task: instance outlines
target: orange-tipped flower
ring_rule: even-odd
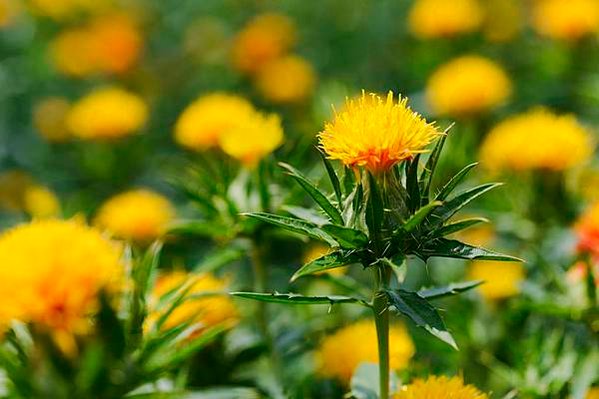
[[[578,250],[582,252],[587,252],[592,254],[599,259],[599,202],[597,202],[584,212],[575,225],[575,229],[578,236]]]
[[[488,395],[481,392],[474,386],[465,384],[461,377],[456,377],[449,378],[444,376],[439,377],[435,376],[431,376],[426,379],[417,379],[410,384],[403,387],[398,394],[394,395],[394,399],[484,399],[488,399]]]
[[[363,92],[361,97],[355,100],[348,100],[343,110],[335,113],[333,122],[325,124],[325,128],[319,135],[320,145],[330,159],[336,159],[351,167],[365,167],[373,172],[381,172],[387,170],[396,164],[417,154],[425,151],[426,146],[442,134],[436,128],[433,123],[429,123],[421,116],[408,107],[406,98],[395,100],[392,92],[389,92],[386,98]]]

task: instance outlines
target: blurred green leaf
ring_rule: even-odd
[[[456,295],[470,290],[479,286],[485,282],[481,280],[477,280],[475,281],[470,281],[450,284],[450,285],[425,289],[418,291],[418,294],[422,297],[428,300],[432,299],[436,299],[448,296]]]
[[[349,249],[356,249],[361,248],[368,244],[369,239],[363,232],[359,230],[337,225],[328,224],[321,227],[322,230],[334,238],[339,244],[342,248]]]
[[[284,229],[322,241],[326,242],[333,246],[337,245],[336,241],[329,235],[312,223],[300,219],[277,215],[259,212],[255,213],[244,213],[243,215],[275,225]]]
[[[231,295],[248,299],[258,300],[257,301],[297,305],[309,305],[326,304],[330,305],[346,303],[353,303],[369,307],[370,306],[368,302],[364,300],[346,296],[330,295],[332,296],[305,296],[297,294],[287,293],[289,294],[267,293],[243,292],[233,292]]]
[[[443,237],[454,233],[468,228],[478,224],[484,223],[488,223],[489,221],[488,219],[480,217],[470,218],[461,220],[451,223],[447,224],[442,227],[438,229],[433,231],[432,237],[436,238],[439,237]]]

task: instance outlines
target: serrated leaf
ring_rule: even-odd
[[[323,162],[331,183],[333,187],[338,204],[341,205],[343,200],[342,199],[342,195],[340,182],[338,177],[331,163],[324,153],[320,152]]]
[[[330,305],[346,303],[351,303],[371,307],[366,300],[352,297],[335,295],[325,296],[306,296],[290,293],[285,294],[271,293],[239,292],[233,292],[231,295],[238,297],[265,302],[298,305],[311,305],[326,304]]]
[[[417,154],[407,166],[406,173],[406,188],[408,195],[408,208],[410,212],[415,212],[420,206],[421,198],[420,187],[418,179],[418,169],[420,157],[420,154]]]
[[[437,195],[435,199],[441,201],[448,197],[449,195],[474,167],[475,167],[479,164],[476,162],[470,164],[466,166],[455,175],[443,186],[441,190]]]
[[[403,226],[403,231],[407,232],[411,232],[422,223],[431,212],[443,204],[442,202],[438,201],[434,201],[426,205],[421,208],[409,218]]]
[[[453,258],[473,260],[486,260],[509,261],[523,262],[522,259],[483,248],[474,246],[455,240],[441,238],[432,241],[426,246],[418,251],[418,255],[426,260],[430,257],[438,257]]]
[[[294,281],[300,277],[333,269],[351,264],[360,262],[359,256],[354,252],[335,251],[324,255],[310,262],[303,266],[292,276],[291,281]]]
[[[428,300],[433,299],[437,299],[448,296],[456,295],[467,291],[475,288],[484,283],[482,280],[476,280],[474,281],[470,281],[450,284],[450,285],[425,289],[418,291],[418,294],[422,297]]]
[[[289,172],[287,173],[296,180],[300,185],[317,203],[330,218],[333,223],[343,225],[343,219],[339,211],[316,186],[297,170],[290,165],[282,162],[278,164]]]
[[[369,239],[363,232],[359,230],[337,225],[328,224],[321,227],[322,230],[334,238],[339,244],[342,248],[349,249],[356,249],[361,248],[368,244]]]
[[[487,183],[468,190],[448,201],[444,202],[442,206],[438,207],[430,216],[429,220],[431,220],[433,226],[438,226],[448,220],[466,205],[478,197],[491,190],[502,185],[502,183]]]
[[[420,180],[421,202],[421,206],[423,206],[430,201],[430,193],[432,181],[437,164],[445,142],[447,138],[447,131],[452,127],[450,126],[441,137],[437,142],[428,159],[426,163],[420,176]]]
[[[284,229],[322,241],[329,243],[329,245],[334,246],[338,244],[336,242],[331,236],[327,234],[315,225],[307,221],[295,218],[260,212],[254,213],[244,213],[243,215],[275,225]]]
[[[457,221],[446,225],[441,227],[433,232],[432,237],[434,238],[443,237],[466,229],[478,224],[485,223],[489,223],[488,219],[480,217],[475,218],[470,218]]]
[[[409,318],[418,326],[423,328],[430,333],[444,342],[448,344],[457,350],[457,345],[454,339],[447,329],[443,321],[436,308],[416,292],[409,291],[401,290],[385,290],[391,304],[395,307],[397,311],[403,314]]]

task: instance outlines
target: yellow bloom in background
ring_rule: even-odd
[[[305,100],[312,95],[316,80],[314,71],[311,65],[304,59],[298,56],[290,55],[275,60],[265,65],[258,73],[256,79],[256,86],[263,97],[275,103],[297,103]]]
[[[47,218],[59,216],[61,210],[60,207],[60,202],[56,194],[46,187],[37,185],[32,185],[25,190],[23,199],[25,211],[34,218]]]
[[[588,35],[599,32],[599,2],[596,0],[535,0],[533,4],[532,17],[533,26],[538,33],[553,39],[568,40],[576,40]]]
[[[116,139],[133,134],[145,124],[148,117],[148,109],[144,101],[137,95],[116,87],[106,87],[95,90],[78,101],[72,107],[67,118],[67,123],[70,130],[76,137],[87,140],[105,140]]]
[[[201,97],[189,105],[178,118],[175,127],[175,139],[177,143],[189,149],[196,150],[203,150],[218,145],[219,138],[222,134],[238,124],[238,120],[245,120],[251,114],[255,112],[251,103],[241,97],[222,93],[215,93],[207,95]]]
[[[145,189],[138,189],[125,192],[114,196],[107,200],[100,208],[94,221],[97,226],[108,231],[118,238],[142,242],[147,242],[158,238],[164,234],[168,225],[175,218],[175,211],[173,206],[167,198],[161,195]]]
[[[588,391],[585,399],[599,399],[599,387],[593,387],[588,390]]]
[[[409,27],[411,32],[417,37],[423,39],[450,37],[479,30],[485,18],[484,10],[477,0],[417,0],[412,7],[409,14]]]
[[[190,322],[196,325],[191,337],[196,336],[206,329],[217,326],[232,327],[238,322],[239,316],[236,306],[228,295],[228,282],[208,273],[196,275],[180,271],[175,271],[160,275],[157,280],[152,295],[155,303],[163,296],[180,288],[184,285],[189,288],[186,298],[167,318],[161,328],[166,329],[175,327],[183,323]],[[149,324],[154,323],[160,316],[162,312],[156,309],[149,315]]]
[[[525,279],[525,271],[522,263],[518,262],[482,261],[472,261],[468,274],[470,280],[481,280],[486,281],[478,289],[484,298],[490,300],[499,300],[511,297],[517,295],[520,291],[519,285]]]
[[[492,42],[506,42],[512,39],[520,33],[524,25],[524,8],[521,0],[487,0],[485,3],[485,13],[486,15],[483,29],[485,37]]]
[[[429,376],[426,380],[422,379],[417,379],[409,385],[403,387],[394,397],[394,399],[488,399],[488,395],[481,392],[475,386],[464,384],[463,379],[459,377],[454,377],[450,378],[443,376]]]
[[[536,109],[525,113],[511,117],[502,122],[492,129],[481,146],[480,155],[481,162],[488,168],[495,171],[505,169],[516,171],[522,171],[534,169],[541,169],[557,171],[564,170],[577,166],[585,162],[592,154],[594,145],[589,131],[579,123],[574,115],[557,115],[545,109]]]
[[[280,117],[275,114],[264,114],[255,112],[238,121],[235,127],[231,128],[219,137],[219,144],[221,149],[228,155],[242,163],[246,167],[251,168],[257,165],[259,161],[271,153],[281,145],[284,137]]]
[[[324,339],[318,351],[319,373],[326,377],[335,378],[348,385],[355,370],[363,362],[378,363],[378,352],[376,330],[374,323],[369,320],[363,320],[342,328]],[[405,368],[415,352],[415,347],[405,327],[398,325],[391,325],[389,332],[389,353],[390,369],[396,371]]]
[[[87,317],[95,310],[97,293],[101,290],[117,288],[122,282],[124,268],[121,262],[121,248],[104,238],[100,232],[78,221],[44,220],[21,225],[11,229],[0,236],[0,315],[3,319],[0,324],[5,325],[12,320],[35,323],[46,327],[75,333],[84,330],[87,325]]]
[[[442,134],[437,129],[432,123],[427,123],[425,119],[408,107],[406,97],[395,102],[392,91],[388,93],[386,99],[382,98],[375,94],[367,94],[363,92],[361,97],[355,100],[347,100],[345,106],[341,112],[336,112],[333,122],[325,124],[325,128],[319,135],[319,141],[320,145],[330,159],[340,160],[347,166],[353,167],[360,166],[375,172],[387,170],[395,164],[425,151],[426,146]]]
[[[266,64],[271,61],[284,55],[293,45],[296,39],[296,33],[294,24],[287,16],[273,13],[268,13],[257,16],[252,20],[239,32],[234,40],[232,52],[233,64],[239,71],[252,74],[258,71]]]
[[[21,8],[18,0],[0,0],[0,29],[11,26],[14,22],[19,13]]]
[[[441,66],[429,78],[426,89],[426,95],[428,102],[435,113],[440,115],[463,116],[487,111],[504,103],[510,95],[512,88],[511,82],[502,67],[491,60],[478,56],[462,56]]]
[[[97,17],[83,26],[66,30],[59,34],[51,44],[51,54],[52,60],[58,71],[69,76],[82,77],[100,73],[123,73],[130,69],[137,61],[140,55],[143,44],[143,38],[135,22],[129,15],[122,13],[112,13]]]
[[[45,139],[50,142],[62,142],[68,139],[70,135],[66,122],[67,116],[70,110],[70,102],[66,99],[62,97],[49,97],[42,100],[36,104],[33,110],[33,123],[38,133]]]

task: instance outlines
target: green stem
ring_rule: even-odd
[[[379,383],[380,399],[389,399],[389,391],[390,385],[389,376],[390,372],[389,359],[389,315],[387,295],[382,291],[388,287],[390,279],[390,270],[385,265],[375,269],[376,289],[373,300],[373,310],[377,335],[379,363]]]
[[[254,287],[253,288],[255,292],[265,292],[266,288],[267,276],[266,269],[262,260],[261,250],[258,244],[254,241],[252,245],[251,254],[251,262],[253,270]],[[257,302],[258,309],[257,320],[260,331],[263,337],[269,346],[271,345],[270,335],[267,322],[268,318],[267,313],[266,303],[262,302]]]

